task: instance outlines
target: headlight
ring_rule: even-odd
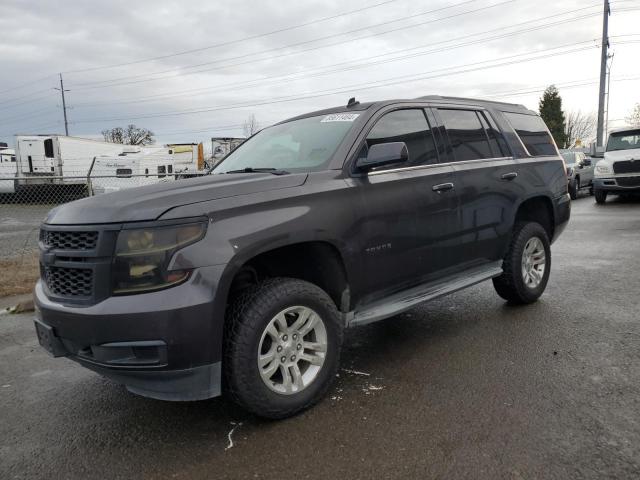
[[[188,278],[191,270],[178,270],[168,271],[167,268],[174,253],[180,249],[203,238],[206,228],[206,222],[138,229],[123,230],[118,234],[113,270],[113,294],[120,294],[136,293],[163,289],[180,283]]]
[[[612,167],[606,164],[599,164],[597,165],[596,166],[595,171],[597,175],[603,175],[612,174]]]

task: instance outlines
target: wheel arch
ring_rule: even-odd
[[[224,316],[229,300],[248,284],[266,278],[278,276],[297,278],[313,283],[326,291],[341,312],[350,307],[351,298],[349,285],[350,269],[343,253],[341,242],[328,239],[315,239],[298,237],[295,242],[280,241],[264,242],[254,248],[246,248],[234,256],[227,264],[222,274],[216,289],[216,314]]]
[[[548,236],[550,241],[554,240],[555,230],[555,213],[552,199],[547,195],[534,195],[522,201],[516,209],[513,225],[520,221],[534,221],[542,225]]]

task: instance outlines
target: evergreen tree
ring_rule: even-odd
[[[566,135],[566,125],[565,116],[562,110],[562,100],[556,87],[552,84],[544,92],[539,103],[539,111],[540,115],[548,127],[558,147],[563,148],[566,144],[567,140]]]

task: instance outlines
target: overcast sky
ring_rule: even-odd
[[[392,98],[409,98],[431,94],[493,98],[537,108],[538,98],[546,85],[557,84],[567,111],[593,112],[597,109],[602,5],[600,0],[442,0],[423,2],[408,0],[317,0],[207,1],[115,0],[104,2],[82,0],[38,1],[2,0],[3,33],[0,45],[0,141],[11,141],[14,133],[64,133],[57,74],[62,71],[67,95],[70,135],[97,136],[105,128],[132,123],[154,130],[158,143],[208,141],[213,136],[243,136],[242,123],[253,113],[262,126],[314,109],[344,104],[352,95],[363,101]],[[640,0],[613,0],[610,28],[613,62],[609,118],[619,127],[635,103],[640,101]]]

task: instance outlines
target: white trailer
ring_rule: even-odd
[[[14,149],[2,148],[0,151],[0,194],[5,193],[15,193],[15,181],[17,174],[17,163]]]
[[[39,184],[66,185],[86,185],[86,179],[77,177],[85,177],[88,173],[94,157],[102,155],[117,155],[123,151],[124,145],[81,138],[57,135],[17,135],[15,141],[18,176],[18,186]]]
[[[246,140],[245,138],[229,137],[215,137],[211,138],[212,146],[212,165],[209,166],[214,166],[221,162],[225,157]]]
[[[202,144],[174,144],[161,147],[126,147],[125,151],[115,156],[101,156],[96,158],[90,174],[91,190],[93,194],[107,193],[154,183],[172,181],[176,179],[203,173],[203,157]]]

